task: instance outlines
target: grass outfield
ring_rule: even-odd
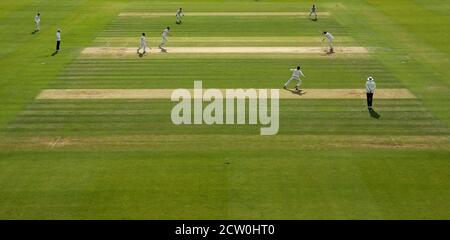
[[[450,4],[439,0],[386,2],[381,0],[351,1],[322,1],[318,3],[319,21],[313,22],[304,16],[280,15],[189,16],[189,12],[307,12],[311,3],[294,1],[202,1],[40,0],[2,0],[0,7],[0,219],[450,219],[450,81],[448,36],[441,31],[449,27],[448,15]],[[280,88],[290,75],[289,69],[301,64],[306,77],[302,86],[306,89],[363,89],[366,76],[374,75],[379,89],[407,89],[417,98],[405,99],[377,99],[375,93],[374,108],[380,118],[371,117],[363,99],[280,99],[280,128],[277,136],[259,136],[260,125],[173,125],[169,116],[174,103],[164,99],[117,99],[53,100],[36,98],[44,89],[161,89],[192,88],[195,80],[203,80],[203,88]],[[335,35],[337,47],[366,47],[370,53],[326,56],[322,54],[159,54],[116,56],[80,54],[87,47],[137,47],[140,33],[145,31],[153,48],[159,44],[159,34],[165,26],[172,26],[167,47],[324,47],[319,32],[326,30]],[[183,24],[176,26],[174,16],[147,17],[119,15],[123,13],[175,12],[180,6],[186,11]],[[52,57],[56,28],[62,28],[62,52]],[[33,34],[33,18],[38,10],[42,15],[41,33]],[[320,11],[330,13],[321,18]]]

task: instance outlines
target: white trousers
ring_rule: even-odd
[[[287,87],[290,82],[294,80],[298,81],[297,82],[296,87],[299,87],[300,86],[302,82],[299,77],[292,77],[285,83],[284,87],[285,86]]]
[[[35,22],[36,26],[36,30],[40,30],[40,22]]]
[[[138,51],[142,49],[143,49],[143,52],[146,52],[147,46],[145,43],[141,43],[138,49]]]
[[[165,45],[167,42],[167,38],[166,37],[162,37],[162,40],[160,45],[158,46],[163,47],[165,47]]]

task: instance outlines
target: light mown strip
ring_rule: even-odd
[[[172,92],[176,89],[48,89],[42,91],[37,97],[37,99],[46,100],[88,99],[170,99]],[[366,98],[364,89],[306,89],[300,94],[285,90],[280,90],[280,99],[362,99]],[[412,99],[417,98],[407,89],[378,89],[375,94],[375,99]],[[225,89],[220,89],[223,95],[225,96]],[[193,90],[190,90],[192,96]]]
[[[222,37],[171,37],[170,40],[171,43],[266,43],[302,43],[306,42],[317,43],[322,43],[323,37],[321,36],[295,36],[263,37],[233,37],[226,36]],[[100,43],[118,43],[129,42],[136,43],[137,46],[139,42],[139,37],[97,37],[93,42]],[[354,42],[354,38],[347,36],[341,36],[333,41],[336,43],[343,42]]]
[[[413,135],[403,136],[344,135],[279,135],[268,137],[245,135],[196,135],[190,134],[188,135],[125,135],[113,136],[79,136],[63,137],[59,136],[51,137],[40,136],[32,137],[24,136],[4,137],[0,137],[0,149],[4,149],[10,151],[27,151],[68,150],[97,151],[101,149],[115,150],[120,151],[124,148],[129,149],[155,149],[164,150],[173,149],[174,145],[178,144],[177,148],[184,147],[188,148],[199,145],[221,150],[222,145],[216,143],[231,141],[238,143],[253,143],[257,142],[259,144],[236,144],[236,149],[242,148],[247,150],[260,148],[260,144],[264,143],[276,148],[297,141],[303,142],[297,147],[300,149],[339,149],[344,148],[355,149],[448,149],[450,145],[450,136]]]
[[[196,16],[202,16],[200,17],[207,16],[300,16],[305,17],[309,16],[309,12],[185,12],[185,17]],[[175,17],[175,12],[123,12],[119,13],[119,17],[161,17],[170,16]],[[328,12],[319,12],[318,15],[321,16],[328,16],[331,14]]]
[[[326,52],[326,48],[322,47],[176,47],[172,48],[167,48],[167,53],[174,54],[227,54],[231,53],[238,54],[243,53],[266,54],[303,54],[322,53]],[[87,47],[80,53],[83,55],[124,55],[137,54],[137,48],[115,47]],[[369,52],[367,48],[363,47],[340,47],[335,49],[336,53],[360,54]],[[160,53],[159,49],[152,48],[149,54]]]

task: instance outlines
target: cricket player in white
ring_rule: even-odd
[[[137,50],[138,55],[141,52],[139,52],[142,48],[143,50],[143,54],[147,53],[146,52],[147,46],[147,41],[145,36],[145,32],[144,34],[143,32],[140,38],[140,45],[138,49]]]
[[[61,41],[61,31],[59,28],[56,33],[56,51],[57,53],[60,49]]]
[[[289,69],[292,71],[292,75],[290,79],[285,83],[283,88],[286,89],[287,89],[288,84],[293,80],[296,80],[297,82],[295,89],[295,90],[299,92],[300,90],[299,88],[302,82],[300,78],[300,76],[305,77],[305,76],[301,70],[299,65],[296,69]]]
[[[315,5],[313,5],[310,11],[309,18],[310,16],[310,19],[313,14],[314,16],[313,20],[317,20],[317,12],[316,14],[317,9]]]
[[[333,43],[334,37],[331,33],[325,31],[324,33],[323,31],[323,35],[326,37],[322,40],[323,42],[326,38],[328,40],[330,49],[328,53],[330,54],[334,53]]]
[[[182,22],[182,18],[184,15],[182,8],[181,7],[178,11],[177,9],[176,16],[176,24],[181,24]]]
[[[40,30],[40,21],[41,21],[40,17],[40,13],[37,13],[37,14],[34,19],[35,23],[35,32],[41,31]]]
[[[372,107],[373,95],[376,88],[376,84],[373,77],[369,76],[367,79],[366,83],[366,87],[367,103],[369,111]]]
[[[161,34],[162,36],[162,41],[160,45],[159,44],[159,48],[160,48],[162,52],[166,52],[165,45],[167,42],[167,38],[169,34],[170,28],[171,27],[166,27],[168,28],[165,28]]]

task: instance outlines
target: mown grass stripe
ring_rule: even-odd
[[[262,54],[302,54],[319,53],[324,54],[328,49],[324,47],[169,47],[167,49],[167,53],[174,54],[240,54],[247,53]],[[80,53],[83,55],[114,55],[118,56],[125,55],[137,55],[137,48],[123,47],[87,47]],[[366,54],[370,51],[364,47],[340,47],[335,49],[336,54],[342,53],[351,54]],[[167,54],[158,50],[147,49],[150,54],[158,53],[161,54]]]
[[[61,150],[75,150],[82,149],[86,151],[110,148],[112,146],[117,146],[121,148],[143,149],[147,148],[163,150],[168,150],[178,143],[183,148],[190,148],[195,145],[207,146],[210,148],[219,149],[223,146],[217,143],[223,141],[232,141],[238,143],[246,143],[255,141],[268,144],[272,148],[276,148],[293,141],[300,141],[304,143],[298,146],[299,149],[341,148],[376,149],[444,149],[449,147],[450,141],[450,137],[446,136],[429,136],[425,135],[411,136],[395,136],[347,135],[280,135],[263,139],[259,136],[241,135],[229,136],[231,135],[215,135],[122,135],[100,136],[83,136],[63,137],[59,136],[51,137],[42,136],[32,137],[16,137],[0,136],[0,149],[6,149],[15,151],[20,150],[37,151],[35,150],[47,151],[46,147],[50,147]],[[242,144],[240,148],[260,148],[256,145]]]
[[[239,12],[185,12],[185,17],[195,17],[199,16],[202,17],[206,16],[210,17],[219,16],[248,16],[252,17],[259,16],[265,17],[274,16],[301,16],[305,17],[309,16],[309,12]],[[118,17],[159,17],[170,16],[174,17],[176,12],[121,12]],[[328,16],[331,14],[328,12],[320,12],[320,16]]]

